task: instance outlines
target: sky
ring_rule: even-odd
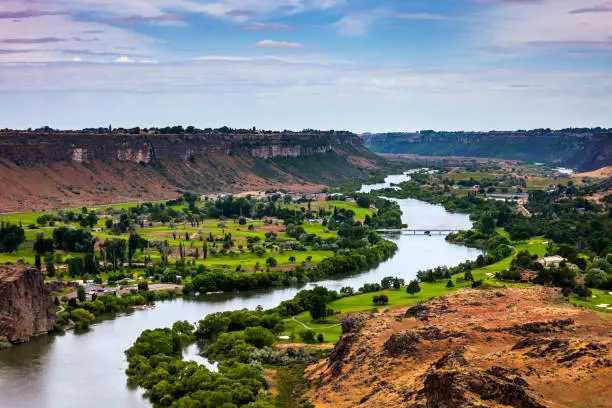
[[[0,128],[52,127],[66,129],[103,126],[146,127],[180,124],[201,127],[253,127],[278,130],[306,128],[348,130],[358,132],[435,130],[474,130],[582,127],[597,126],[612,127],[612,0],[55,0],[0,0]]]

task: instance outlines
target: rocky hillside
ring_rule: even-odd
[[[604,407],[610,404],[610,381],[612,377],[611,326],[609,320],[604,320],[594,312],[562,304],[558,291],[540,287],[522,289],[484,290],[465,290],[410,308],[399,308],[372,315],[362,314],[350,315],[342,321],[343,335],[329,358],[309,367],[306,374],[312,385],[307,395],[316,407],[435,407],[441,408],[506,406],[528,408],[561,407]]]
[[[5,337],[11,342],[16,343],[27,342],[34,336],[49,332],[54,328],[56,320],[55,307],[49,294],[45,288],[42,276],[37,269],[31,267],[9,266],[0,266],[0,338]]]
[[[498,158],[536,162],[555,162],[561,165],[577,167],[581,171],[590,171],[612,163],[612,130],[600,129],[569,129],[556,131],[544,130],[505,132],[436,132],[371,134],[362,136],[366,147],[378,153],[407,154],[434,156],[453,156]]]
[[[134,135],[117,133],[95,134],[76,132],[54,133],[18,132],[0,132],[0,182],[4,189],[0,199],[0,212],[17,211],[157,199],[176,197],[178,190],[192,190],[196,192],[229,192],[282,187],[292,190],[311,190],[353,179],[368,176],[371,170],[378,169],[383,160],[365,149],[360,138],[352,134],[335,132],[315,133],[234,134],[226,133],[172,134],[148,134]]]

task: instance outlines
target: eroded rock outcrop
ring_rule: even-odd
[[[612,373],[611,324],[592,311],[561,304],[559,290],[535,286],[528,288],[512,288],[492,290],[462,290],[411,308],[394,308],[379,314],[350,315],[342,322],[343,335],[329,358],[312,365],[306,370],[306,377],[312,382],[307,397],[316,407],[409,407],[413,408],[508,407],[536,408],[570,406],[608,406]]]
[[[52,331],[56,321],[55,307],[49,294],[45,288],[42,276],[36,268],[15,266],[0,266],[0,337],[4,336],[12,343],[28,342],[32,337]]]

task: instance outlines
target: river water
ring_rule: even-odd
[[[125,371],[127,364],[124,353],[143,330],[170,326],[177,320],[197,321],[210,313],[244,308],[253,309],[260,305],[265,309],[275,307],[282,301],[293,298],[298,291],[315,285],[309,284],[304,286],[229,294],[202,296],[199,300],[179,299],[157,303],[154,309],[134,311],[94,325],[87,333],[79,334],[70,331],[62,335],[42,336],[27,344],[0,352],[0,407],[31,408],[68,408],[147,407],[151,406],[142,397],[142,390],[127,387]],[[379,282],[385,276],[397,276],[409,280],[414,278],[418,270],[444,265],[451,266],[468,259],[475,259],[481,251],[447,243],[443,236],[395,235],[387,236],[400,247],[395,256],[378,267],[362,274],[316,283],[322,286],[337,290],[344,286],[360,287],[365,283]],[[416,229],[468,229],[472,226],[467,215],[448,213],[441,207],[410,199],[397,200],[403,212],[403,222]],[[391,182],[405,181],[408,175],[392,177]],[[191,347],[188,352],[193,355],[197,348]]]

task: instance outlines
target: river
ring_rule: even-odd
[[[244,308],[253,309],[260,305],[266,309],[277,306],[281,301],[293,298],[298,291],[315,285],[309,284],[304,286],[229,294],[202,296],[199,300],[179,299],[157,303],[154,309],[134,311],[94,325],[87,333],[76,334],[72,331],[59,335],[40,336],[29,343],[0,352],[0,407],[39,408],[79,408],[84,406],[94,408],[119,407],[151,407],[142,397],[142,390],[128,388],[125,373],[127,363],[123,351],[130,347],[141,332],[147,329],[169,327],[177,320],[197,321],[210,313]],[[365,283],[379,282],[384,276],[399,276],[407,281],[414,278],[418,270],[444,265],[453,266],[467,259],[475,259],[481,251],[447,243],[443,236],[418,236],[397,234],[387,236],[400,247],[395,256],[374,269],[358,275],[315,283],[336,290],[344,286],[351,286],[357,289]],[[403,212],[403,222],[416,229],[435,229],[440,228],[467,229],[472,226],[467,215],[448,213],[441,207],[410,199],[397,200]],[[408,176],[402,175],[387,179],[392,182],[404,181]],[[197,350],[192,346],[188,351],[192,354]]]

